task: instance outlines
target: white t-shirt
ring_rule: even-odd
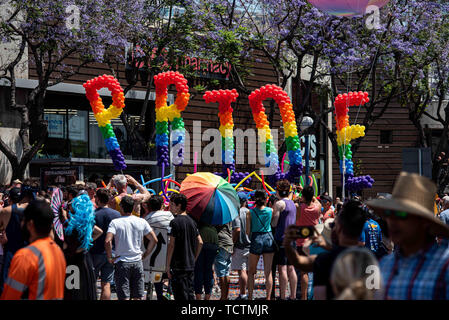
[[[132,215],[130,216],[122,216],[111,221],[107,232],[114,234],[115,242],[115,256],[121,256],[115,261],[134,262],[140,261],[143,253],[141,249],[144,236],[150,233],[153,230],[146,220]]]

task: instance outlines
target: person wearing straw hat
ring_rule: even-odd
[[[386,219],[391,239],[397,247],[393,254],[384,257],[381,261],[381,271],[385,284],[384,299],[412,300],[449,299],[449,246],[445,245],[439,245],[436,241],[436,237],[449,238],[449,226],[445,225],[442,221],[435,217],[433,211],[434,195],[437,189],[435,184],[427,178],[411,173],[401,172],[395,183],[391,199],[377,199],[366,202],[368,206],[374,209],[375,213]]]

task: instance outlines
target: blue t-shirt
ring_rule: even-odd
[[[268,207],[265,207],[265,208],[261,210],[257,208],[254,208],[250,210],[251,216],[251,232],[271,232],[272,209]]]
[[[94,241],[92,248],[90,250],[90,254],[101,254],[105,253],[105,239],[108,229],[109,225],[112,220],[121,216],[119,212],[110,208],[103,207],[96,209],[95,214],[95,225],[102,229],[103,233],[98,239]]]
[[[362,233],[359,240],[360,241],[365,243],[365,247],[376,253],[379,248],[379,246],[382,241],[382,237],[380,225],[375,221],[372,219],[368,219],[365,223]]]

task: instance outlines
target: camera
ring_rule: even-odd
[[[309,237],[313,236],[314,232],[315,232],[315,228],[312,226],[299,226],[296,228],[298,228],[296,232],[297,236],[304,239]]]

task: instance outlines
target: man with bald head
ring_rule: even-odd
[[[116,188],[118,195],[112,198],[108,204],[108,207],[117,210],[115,211],[120,211],[120,203],[122,198],[126,196],[131,196],[134,201],[134,208],[132,214],[136,216],[140,216],[140,204],[148,200],[151,196],[147,189],[135,180],[132,176],[119,174],[112,177],[109,186],[113,186]],[[127,189],[129,185],[133,185],[138,189],[140,193],[136,194],[128,194]]]

